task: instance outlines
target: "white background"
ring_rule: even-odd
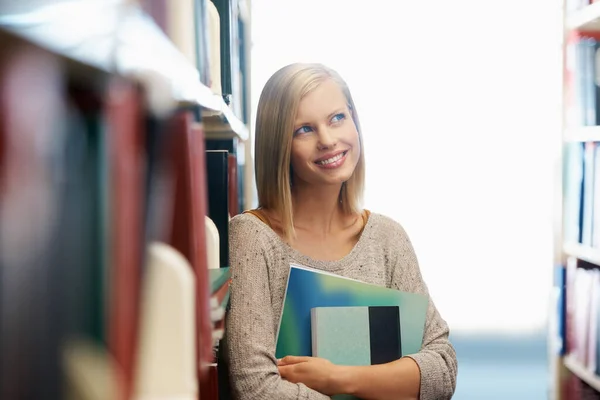
[[[412,239],[425,278],[440,311],[454,332],[498,332],[521,333],[545,328],[552,277],[552,225],[555,155],[560,133],[561,12],[560,1],[529,0],[493,2],[458,0],[399,1],[395,0],[252,0],[252,82],[253,116],[263,84],[276,69],[296,61],[322,62],[339,71],[351,87],[363,128],[367,167],[366,208],[391,216],[403,224]]]

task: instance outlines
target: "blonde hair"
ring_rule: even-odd
[[[255,169],[259,207],[273,211],[279,216],[283,235],[288,239],[294,237],[291,184],[291,152],[295,119],[301,99],[326,80],[330,79],[337,83],[345,96],[359,137],[360,153],[358,163],[350,179],[343,184],[340,193],[342,211],[348,214],[361,212],[365,175],[364,148],[361,130],[357,112],[348,86],[338,73],[324,65],[296,63],[280,68],[266,83],[259,100],[256,118],[255,133]]]

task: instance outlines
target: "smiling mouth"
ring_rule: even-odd
[[[326,165],[334,163],[337,161],[338,161],[344,157],[347,154],[348,150],[346,150],[328,159],[319,161],[316,161],[315,164],[320,165]]]

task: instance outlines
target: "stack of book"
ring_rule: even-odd
[[[568,355],[580,365],[596,375],[600,374],[600,325],[600,271],[594,265],[570,256],[567,261],[567,277],[566,286],[567,296],[565,321],[567,326],[565,331]]]
[[[351,279],[319,270],[291,264],[276,342],[276,358],[282,358],[288,355],[322,357],[337,365],[360,366],[388,363],[407,355],[416,353],[421,349],[428,306],[428,298],[424,295],[404,292]],[[337,400],[348,396],[335,396]]]

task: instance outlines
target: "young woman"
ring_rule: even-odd
[[[457,364],[455,352],[448,339],[449,329],[430,299],[422,351],[387,364],[362,367],[338,366],[320,358],[288,356],[279,361],[275,357],[275,338],[281,312],[289,267],[292,262],[367,282],[406,291],[428,295],[411,242],[400,224],[387,217],[361,209],[365,170],[361,131],[356,109],[347,85],[335,71],[319,64],[292,64],[276,72],[266,84],[260,97],[256,121],[256,172],[259,208],[234,217],[230,223],[230,261],[233,277],[224,348],[233,396],[238,399],[326,399],[335,394],[350,394],[367,399],[450,399],[456,386]]]

